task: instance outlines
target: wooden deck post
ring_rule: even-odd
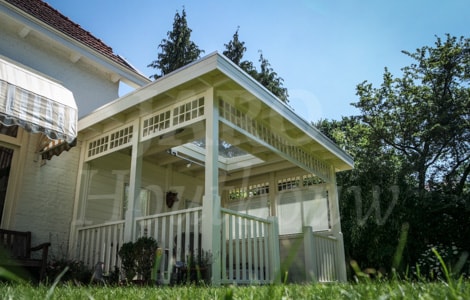
[[[271,272],[270,278],[272,278],[274,283],[281,283],[280,255],[279,236],[279,227],[278,218],[273,216],[269,216],[268,220],[272,221],[272,225],[271,229],[270,236],[269,254],[271,258],[271,264],[272,264],[270,268]]]
[[[338,191],[336,179],[336,175],[333,165],[330,168],[330,174],[331,180],[329,189],[329,193],[330,205],[332,233],[336,239],[337,243],[337,254],[336,252],[337,259],[336,270],[339,282],[347,282],[346,267],[343,238],[341,228],[340,215],[339,206]]]
[[[218,101],[214,98],[213,89],[205,104],[206,114],[206,146],[205,169],[205,194],[203,198],[202,211],[202,250],[206,251],[210,250],[212,254],[211,277],[211,281],[212,285],[220,285],[221,279],[221,230],[221,200],[219,195],[218,168],[218,158],[219,154],[218,150],[219,140],[219,118]]]
[[[132,149],[131,158],[130,177],[127,210],[125,213],[124,242],[133,241],[135,233],[135,211],[137,203],[135,199],[139,199],[141,185],[142,167],[142,159],[143,159],[141,142],[140,144],[139,141],[140,125],[138,120],[134,122],[134,129],[132,141]]]
[[[305,268],[306,282],[312,282],[317,281],[315,272],[316,268],[315,263],[315,255],[314,250],[315,252],[313,237],[313,231],[311,226],[304,226],[303,229],[303,240],[304,244],[305,262]]]

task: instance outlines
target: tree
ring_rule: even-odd
[[[409,169],[414,172],[418,190],[452,189],[456,194],[461,194],[468,183],[470,168],[470,111],[470,40],[462,37],[458,39],[447,34],[447,38],[444,42],[438,37],[434,47],[422,47],[414,53],[402,51],[417,62],[402,69],[404,77],[395,79],[386,67],[380,89],[365,81],[357,86],[359,102],[352,104],[362,112],[361,120],[370,125],[375,135],[407,159]]]
[[[322,120],[314,125],[318,128],[337,144],[354,157],[355,166],[353,170],[336,174],[339,192],[341,223],[344,238],[346,255],[349,259],[356,260],[362,269],[376,270],[405,272],[408,267],[414,267],[419,263],[423,276],[429,275],[424,273],[430,267],[428,260],[431,246],[443,245],[447,250],[439,254],[446,257],[446,262],[453,272],[459,273],[456,262],[466,257],[465,252],[470,249],[468,237],[470,233],[470,212],[468,208],[469,193],[458,196],[449,191],[432,191],[426,190],[422,193],[417,193],[412,179],[414,171],[409,169],[408,157],[404,156],[394,148],[389,146],[376,134],[371,126],[361,121],[362,115],[353,117],[344,117],[339,121]],[[460,269],[464,272],[469,268],[470,260],[467,260],[466,266]],[[397,251],[400,245],[405,249],[401,254]],[[408,235],[407,239],[400,239],[404,232]]]
[[[260,50],[260,56],[259,60],[261,69],[256,78],[258,81],[275,95],[279,97],[283,102],[288,103],[288,89],[283,87],[283,78],[279,77],[276,72],[272,69],[270,64],[268,60],[264,56]]]
[[[224,44],[224,45],[226,49],[227,50],[223,51],[223,56],[224,55],[237,65],[240,66],[243,56],[246,51],[245,42],[241,42],[239,39],[238,30],[239,32],[239,26],[233,36],[233,38],[228,44]]]
[[[468,208],[470,203],[469,176],[470,153],[469,144],[470,54],[469,39],[448,36],[445,42],[438,38],[435,47],[422,47],[414,53],[402,51],[416,61],[403,69],[403,77],[396,78],[385,68],[383,84],[377,89],[365,81],[357,86],[358,102],[353,104],[361,110],[361,116],[344,118],[340,121],[321,121],[316,125],[338,144],[355,157],[355,170],[338,174],[338,184],[341,188],[340,199],[340,208],[346,251],[350,258],[358,260],[363,268],[381,268],[389,270],[398,266],[395,260],[400,237],[405,230],[408,237],[401,256],[403,271],[406,266],[415,267],[418,263],[423,271],[431,248],[442,244],[451,251],[441,254],[454,272],[459,272],[456,261],[466,262],[465,251],[469,252],[470,214]],[[468,270],[469,259],[466,264],[462,270]]]
[[[201,53],[204,53],[204,50],[200,50],[198,46],[190,39],[192,30],[188,26],[184,7],[181,16],[177,11],[174,18],[173,26],[173,30],[167,33],[168,39],[163,39],[159,45],[161,51],[158,55],[158,59],[149,64],[148,67],[161,70],[161,73],[150,76],[152,78],[157,79],[200,58]]]
[[[286,103],[288,102],[288,92],[287,88],[283,87],[283,79],[277,75],[277,74],[272,68],[268,60],[263,55],[261,51],[259,61],[261,70],[258,72],[252,61],[243,60],[243,57],[247,49],[244,42],[240,41],[238,33],[239,29],[238,27],[231,40],[228,44],[224,44],[226,50],[223,51],[223,54],[242,69],[275,95],[282,101]]]
[[[350,116],[338,121],[321,120],[314,125],[338,145],[354,157],[355,165],[353,170],[336,174],[339,191],[341,225],[344,237],[346,257],[357,262],[362,269],[371,269],[389,271],[403,225],[407,223],[406,204],[406,181],[401,172],[402,161],[395,151],[373,136],[370,126],[362,122],[360,116]]]

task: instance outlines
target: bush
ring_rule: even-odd
[[[121,259],[122,268],[126,279],[128,281],[132,281],[136,274],[136,256],[133,242],[127,242],[122,245],[118,253]]]
[[[134,249],[136,257],[136,272],[140,275],[142,280],[147,283],[150,281],[152,268],[155,260],[155,253],[157,248],[157,244],[156,240],[151,237],[141,237],[136,241],[134,245]]]
[[[128,282],[132,281],[135,275],[139,275],[141,280],[146,283],[150,282],[152,269],[154,263],[156,250],[158,246],[156,240],[151,237],[140,237],[135,243],[129,242],[123,244],[118,253],[121,258],[123,271]]]
[[[76,284],[89,284],[92,276],[92,271],[87,268],[85,264],[81,261],[62,259],[54,260],[48,263],[46,271],[47,279],[48,283],[52,283],[67,266],[69,270],[60,278],[60,282],[72,282]]]
[[[426,278],[432,280],[441,279],[445,279],[445,271],[441,263],[436,255],[432,250],[435,249],[449,270],[450,275],[457,278],[461,276],[465,277],[469,276],[468,272],[470,267],[470,262],[468,258],[468,254],[453,243],[450,245],[439,244],[434,245],[430,244],[424,252],[419,256],[417,266],[413,270],[413,274],[419,278]]]

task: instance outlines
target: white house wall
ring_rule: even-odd
[[[18,196],[14,204],[14,209],[11,218],[10,228],[17,230],[32,231],[32,244],[36,245],[40,243],[50,241],[52,245],[51,256],[58,258],[65,258],[67,246],[74,199],[74,194],[78,170],[79,147],[74,147],[70,151],[62,153],[60,159],[53,159],[44,164],[35,150],[38,142],[39,134],[31,135],[25,134],[26,144],[22,145],[27,148],[26,156],[21,158],[24,165],[18,184]]]
[[[119,82],[112,82],[108,75],[95,69],[89,65],[85,65],[81,60],[74,62],[71,60],[70,55],[59,49],[51,47],[50,44],[40,39],[32,32],[24,38],[20,38],[18,34],[0,20],[0,54],[38,71],[60,82],[63,86],[72,91],[78,107],[79,117],[85,116],[95,109],[117,98],[119,91]]]

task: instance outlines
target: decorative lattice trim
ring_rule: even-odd
[[[255,196],[264,195],[269,194],[269,184],[270,183],[267,182],[263,183],[255,184],[244,187],[239,187],[231,189],[228,192],[230,202],[231,201],[241,200]]]
[[[142,130],[142,136],[145,137],[153,134],[167,129],[170,127],[171,115],[171,110],[167,110],[160,113],[155,114],[148,118],[143,121]]]
[[[108,150],[108,146],[109,136],[106,136],[99,138],[88,143],[88,157],[92,157],[99,154],[107,151]]]
[[[133,135],[133,125],[123,127],[111,132],[101,136],[95,139],[88,142],[87,157],[88,159],[103,155],[126,147],[130,145],[132,141]]]
[[[283,178],[278,180],[278,191],[290,190],[302,187],[302,181],[300,176],[295,176],[297,177],[293,177]]]
[[[278,191],[290,190],[300,188],[302,188],[314,185],[319,184],[325,183],[325,181],[319,177],[313,174],[305,174],[307,175],[297,176],[292,176],[278,179]]]
[[[223,99],[219,99],[219,109],[221,118],[222,118],[245,131],[255,137],[265,142],[271,146],[295,160],[302,165],[306,167],[314,173],[324,179],[330,181],[329,165],[302,149],[292,144],[281,136],[274,133],[271,129],[260,122],[252,118],[247,114],[242,112],[238,109],[229,103],[224,101]]]
[[[176,129],[182,125],[186,125],[204,116],[204,97],[199,97],[199,98],[184,102],[185,103],[179,103],[172,107],[157,112],[143,119],[142,124],[142,139],[148,139],[157,136],[167,131]]]
[[[204,98],[202,97],[200,98],[181,105],[173,109],[173,126],[184,123],[204,115]]]

